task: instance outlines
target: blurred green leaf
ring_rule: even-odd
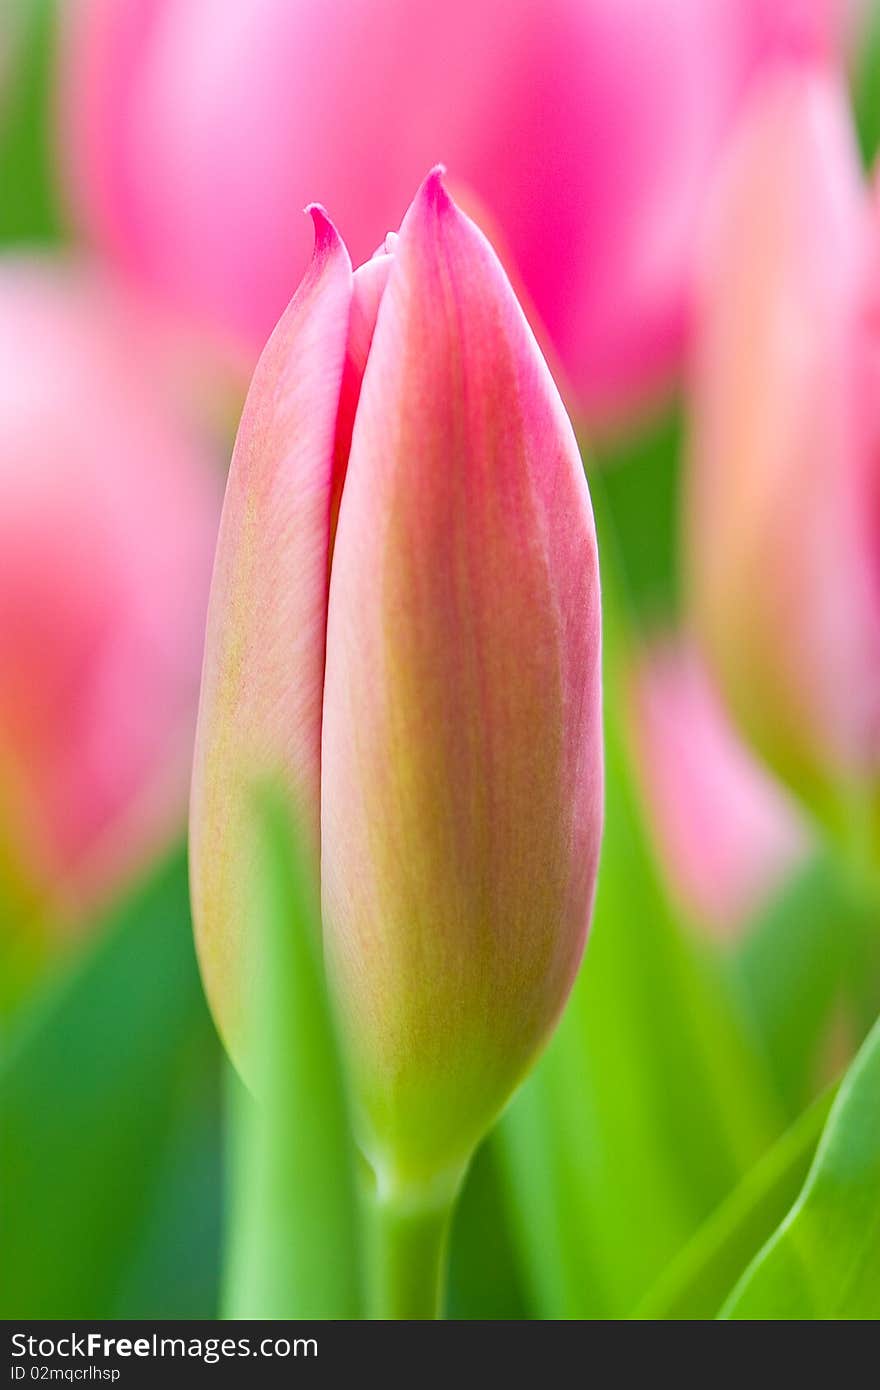
[[[870,168],[880,147],[880,4],[875,0],[868,0],[852,77],[852,93],[856,125],[860,147],[865,165]]]
[[[772,1148],[763,1156],[675,1259],[634,1314],[641,1320],[714,1319],[739,1277],[785,1215],[800,1190],[807,1173],[833,1099],[831,1091],[816,1100]]]
[[[872,1320],[880,1316],[880,1025],[878,1021],[843,1080],[802,1193],[783,1222],[745,1274],[720,1314],[723,1318],[772,1320],[847,1319]]]
[[[79,960],[18,1016],[0,1067],[0,1309],[6,1318],[90,1318],[117,1315],[116,1309],[150,1318],[174,1307],[174,1316],[205,1316],[215,1305],[219,1192],[216,1180],[216,1129],[210,1139],[217,1053],[196,970],[189,921],[185,861],[180,852],[111,916]],[[188,1180],[200,1190],[198,1210],[181,1200],[175,1159],[197,1111],[204,1132]],[[185,1268],[198,1245],[198,1267]]]
[[[522,1275],[508,1224],[497,1137],[493,1134],[482,1144],[473,1161],[455,1211],[452,1229],[446,1317],[453,1319],[498,1320],[522,1320],[531,1317],[526,1303]]]
[[[606,827],[593,928],[583,968],[560,1027],[543,1060],[502,1121],[501,1138],[510,1184],[512,1218],[532,1282],[531,1294],[541,1317],[616,1317],[628,1315],[670,1261],[773,1141],[784,1124],[760,1051],[739,1010],[735,990],[716,960],[681,930],[671,914],[647,842],[618,719],[623,634],[612,593],[613,565],[605,562],[606,730]]]
[[[3,0],[10,5],[10,30],[12,37],[12,58],[10,82],[0,119],[0,242],[55,242],[61,234],[61,222],[56,195],[57,180],[53,147],[54,93],[53,89],[56,0]]]
[[[254,828],[258,852],[252,891],[253,915],[249,928],[257,935],[263,963],[253,1004],[257,1015],[255,1069],[259,1103],[234,1075],[230,1075],[230,1205],[224,1312],[229,1318],[344,1318],[356,1315],[358,1262],[353,1146],[335,1034],[324,978],[317,893],[305,851],[285,805],[273,789],[265,788],[254,799]]]
[[[209,1074],[206,1079],[204,1053],[181,1058],[179,1116],[176,1124],[170,1129],[157,1169],[155,1197],[129,1264],[103,1316],[120,1319],[212,1319],[217,1316],[222,1236],[222,1119],[219,1048],[212,1029],[205,1051],[209,1053]]]
[[[836,1069],[832,1055],[835,1027],[842,1033],[840,1044],[855,1051],[867,1030],[855,995],[868,989],[868,980],[877,979],[875,914],[831,858],[823,855],[809,864],[786,885],[748,934],[738,944],[731,961],[734,976],[761,1037],[780,1092],[791,1117],[798,1115],[828,1076],[822,1076],[823,1064],[829,1075]],[[853,975],[860,981],[856,991]]]
[[[648,626],[671,622],[677,612],[679,597],[678,553],[680,460],[684,431],[682,412],[676,407],[645,423],[632,435],[596,445],[588,450],[590,485],[594,500],[603,557],[611,548],[633,617]]]

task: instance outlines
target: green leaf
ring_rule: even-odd
[[[723,1318],[762,1320],[859,1319],[872,1320],[880,1316],[880,1025],[878,1021],[843,1080],[804,1187],[784,1221],[744,1275],[722,1311]]]
[[[205,1049],[181,1059],[179,1116],[170,1129],[156,1169],[156,1186],[149,1216],[133,1246],[130,1262],[113,1295],[105,1316],[117,1319],[212,1319],[217,1316],[222,1238],[222,1119],[219,1048],[212,1028]]]
[[[54,108],[53,91],[56,8],[56,0],[3,0],[10,5],[9,20],[12,47],[9,86],[0,115],[0,240],[8,242],[56,242],[61,230],[55,191],[54,123],[57,114]]]
[[[875,0],[868,0],[858,52],[852,78],[853,102],[857,132],[865,167],[870,170],[880,145],[880,7]]]
[[[590,481],[599,523],[603,557],[611,544],[624,564],[627,599],[639,621],[651,625],[670,622],[677,610],[679,599],[678,549],[680,456],[684,431],[682,413],[676,406],[638,427],[637,433],[599,444],[589,451]]]
[[[865,1009],[859,997],[877,977],[875,913],[829,856],[821,856],[812,861],[787,884],[736,949],[731,962],[734,978],[759,1032],[780,1093],[792,1118],[800,1113],[827,1077],[821,1073],[834,1043],[835,1029],[852,1056],[879,1007],[874,999],[871,1017],[864,1021]]]
[[[0,1305],[5,1318],[90,1318],[122,1315],[159,1316],[173,1306],[175,1316],[203,1316],[215,1307],[219,1194],[215,1161],[202,1162],[211,1137],[194,1157],[200,1206],[191,1208],[180,1202],[175,1159],[196,1111],[210,1137],[217,1053],[195,966],[189,921],[185,859],[182,852],[169,861],[99,929],[81,957],[17,1016],[0,1068]],[[186,1268],[190,1250],[199,1246],[198,1268]]]
[[[229,1318],[344,1318],[356,1316],[358,1261],[353,1146],[334,1026],[324,978],[317,893],[304,851],[287,809],[272,788],[255,797],[254,818],[260,857],[253,883],[253,917],[248,926],[260,942],[263,962],[255,1003],[260,1026],[253,1031],[260,1050],[256,1062],[259,1103],[236,1077],[230,1076],[230,1225],[225,1282],[224,1313]]]
[[[508,1223],[499,1155],[497,1151],[497,1136],[493,1133],[480,1147],[471,1165],[453,1218],[446,1316],[452,1319],[517,1321],[530,1318],[530,1312],[526,1302],[522,1276]]]
[[[807,1173],[833,1099],[832,1091],[817,1099],[757,1164],[750,1170],[735,1191],[718,1208],[666,1270],[634,1315],[641,1320],[714,1319],[739,1277],[785,1215],[800,1190]]]
[[[501,1123],[501,1141],[511,1190],[511,1215],[532,1284],[530,1292],[541,1317],[618,1317],[628,1315],[670,1261],[784,1128],[784,1122],[761,1053],[739,1009],[735,990],[714,957],[681,929],[670,912],[649,847],[617,714],[621,706],[622,628],[612,598],[612,568],[604,555],[606,668],[606,826],[593,927],[584,965],[555,1039]]]

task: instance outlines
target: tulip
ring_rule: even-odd
[[[228,482],[210,604],[191,811],[191,869],[197,941],[207,990],[227,1044],[245,1073],[254,1044],[245,1001],[256,964],[247,942],[253,787],[274,776],[319,846],[325,959],[352,1076],[356,1131],[382,1198],[408,1206],[454,1191],[471,1152],[547,1040],[578,970],[590,915],[601,829],[600,618],[596,542],[588,492],[572,428],[515,296],[489,243],[449,197],[435,169],[381,253],[352,274],[347,251],[323,211],[312,208],[317,240],[311,266],[262,355],[245,406]]]
[[[694,226],[721,139],[753,70],[792,52],[837,52],[847,0],[604,0],[374,0],[249,0],[247,6],[196,0],[73,0],[62,34],[61,149],[74,216],[95,245],[175,304],[234,339],[251,362],[286,303],[291,269],[308,261],[307,237],[296,216],[308,197],[317,197],[344,215],[356,261],[365,258],[385,232],[389,210],[399,215],[425,166],[442,157],[472,192],[497,235],[509,270],[523,286],[568,377],[579,413],[602,425],[650,402],[679,367],[686,340]],[[553,249],[548,255],[546,211],[553,208]]]
[[[880,754],[880,608],[877,562],[877,395],[871,372],[869,210],[843,89],[822,73],[792,72],[773,80],[756,97],[721,180],[708,235],[693,393],[693,431],[687,499],[687,545],[691,610],[719,685],[742,728],[769,763],[841,834],[845,819],[869,814]]]
[[[95,909],[183,826],[198,691],[199,659],[220,496],[213,460],[183,426],[151,375],[130,310],[95,273],[79,268],[7,259],[0,272],[0,864],[4,892],[42,906],[43,914],[62,923]]]
[[[652,834],[673,893],[688,914],[720,940],[736,938],[763,905],[806,858],[811,838],[795,804],[750,752],[732,727],[696,649],[682,638],[654,638],[638,653],[631,675],[631,723],[637,766]]]

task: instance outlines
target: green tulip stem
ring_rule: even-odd
[[[458,1189],[443,1194],[381,1193],[373,1183],[367,1195],[368,1260],[367,1269],[367,1298],[369,1317],[380,1320],[433,1320],[443,1317],[449,1227]]]

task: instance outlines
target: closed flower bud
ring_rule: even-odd
[[[315,209],[316,245],[311,267],[262,356],[245,409],[229,479],[211,600],[192,803],[192,875],[197,938],[208,991],[231,1052],[248,1072],[247,980],[259,965],[248,952],[248,813],[256,779],[279,778],[312,834],[321,878],[325,957],[349,1061],[360,1142],[382,1187],[419,1186],[460,1170],[551,1032],[578,969],[591,910],[602,818],[599,585],[593,516],[574,435],[544,360],[490,244],[450,199],[436,170],[421,187],[396,238],[353,275],[344,245],[322,211]]]

